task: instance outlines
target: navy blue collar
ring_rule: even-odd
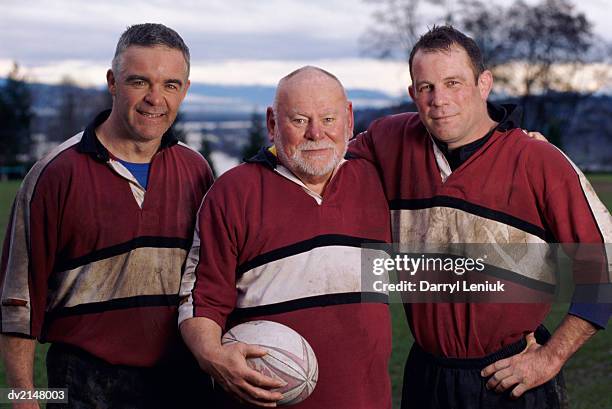
[[[82,137],[76,149],[82,153],[90,154],[95,159],[102,162],[107,162],[111,156],[108,151],[101,143],[95,133],[95,129],[107,120],[112,110],[108,109],[99,113],[94,119],[85,129]],[[178,141],[178,140],[170,128],[162,137],[162,138],[159,150],[175,145]]]
[[[247,163],[258,163],[263,165],[271,169],[275,169],[279,163],[278,159],[275,154],[270,151],[271,147],[262,147],[255,155],[250,158],[246,158],[243,160]]]

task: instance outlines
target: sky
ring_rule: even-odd
[[[275,85],[278,79],[294,69],[306,64],[318,65],[335,73],[347,87],[378,90],[397,95],[404,93],[409,81],[407,65],[404,61],[382,61],[363,57],[359,43],[372,21],[372,12],[375,8],[371,1],[355,0],[146,0],[77,1],[73,0],[0,0],[1,9],[0,18],[0,77],[10,70],[13,61],[17,61],[31,80],[54,83],[68,75],[83,85],[102,85],[119,35],[128,25],[144,22],[158,22],[168,25],[180,33],[190,48],[192,57],[192,81],[229,85]],[[585,13],[594,25],[595,33],[612,42],[612,26],[609,21],[612,14],[606,0],[581,0],[577,9]],[[423,20],[427,22],[427,15],[435,12],[431,5],[423,8]]]

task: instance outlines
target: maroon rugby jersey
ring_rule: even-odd
[[[312,395],[300,404],[294,405],[295,409],[326,408],[349,409],[391,408],[391,394],[388,365],[391,349],[390,317],[385,295],[373,293],[366,299],[361,287],[361,246],[366,243],[381,243],[390,241],[390,228],[387,204],[375,169],[367,161],[354,159],[341,164],[319,201],[307,193],[294,176],[287,177],[287,170],[278,165],[275,156],[265,149],[250,163],[240,165],[221,176],[206,195],[198,220],[199,237],[195,239],[181,287],[181,294],[188,298],[180,307],[180,320],[196,317],[207,317],[226,329],[245,320],[272,320],[293,328],[309,342],[317,357],[319,368],[318,383]]]
[[[163,136],[161,147],[151,161],[147,191],[99,142],[93,130],[108,117],[108,111],[100,114],[85,130],[66,141],[34,165],[24,180],[14,203],[5,241],[0,274],[2,285],[1,329],[3,333],[15,333],[50,342],[61,342],[76,346],[113,364],[151,366],[162,361],[178,347],[180,339],[176,325],[181,268],[191,244],[197,211],[205,192],[212,183],[212,174],[208,165],[200,154],[178,141],[169,133]]]
[[[401,243],[495,243],[499,244],[520,243],[538,244],[555,243],[612,243],[612,218],[584,176],[563,153],[551,144],[532,139],[518,129],[503,121],[485,144],[454,171],[415,113],[404,113],[383,118],[374,122],[368,130],[351,142],[348,152],[375,163],[381,175],[389,204],[394,241]],[[516,341],[542,323],[550,308],[548,303],[414,303],[405,305],[409,323],[417,343],[428,352],[438,356],[468,358],[484,356]],[[550,259],[544,258],[515,261],[526,269],[525,275],[517,274],[510,278],[516,282],[528,282],[544,287],[552,285]],[[610,271],[601,271],[601,282],[611,282]]]

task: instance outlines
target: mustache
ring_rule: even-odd
[[[315,142],[317,141],[306,141],[301,143],[297,146],[297,150],[300,151],[305,150],[328,149],[334,149],[335,145],[331,142],[327,141]]]

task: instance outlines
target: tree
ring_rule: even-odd
[[[589,51],[593,43],[593,35],[591,25],[584,14],[576,11],[570,0],[544,0],[534,5],[528,5],[522,0],[517,0],[510,7],[494,11],[488,10],[481,1],[472,1],[470,6],[465,7],[461,24],[480,44],[485,43],[489,46],[484,47],[485,55],[497,81],[504,82],[508,91],[520,95],[520,102],[525,110],[524,126],[530,129],[539,129],[548,136],[550,141],[561,148],[562,142],[563,118],[556,118],[554,99],[559,98],[553,92],[563,92],[566,98],[574,99],[576,106],[580,100],[589,94],[582,89],[578,89],[574,80],[576,74],[584,68]],[[490,33],[502,33],[496,37]],[[533,94],[542,94],[536,98]]]
[[[545,92],[560,86],[572,90],[571,86],[567,82],[567,75],[553,69],[553,65],[563,63],[573,65],[574,71],[582,65],[592,43],[592,28],[584,13],[577,13],[569,0],[545,0],[533,6],[526,5],[522,0],[518,0],[506,12],[506,19],[510,26],[508,30],[508,42],[510,46],[506,48],[507,60],[527,62],[522,76],[523,94],[527,96],[531,95],[535,89]]]
[[[500,11],[500,7],[492,8],[487,7],[487,4],[480,0],[460,0],[457,14],[455,24],[472,37],[478,45],[486,63],[489,68],[493,68],[505,62],[507,57],[506,50],[508,47],[506,20],[504,13]]]
[[[530,5],[521,0],[517,0],[507,8],[497,6],[493,9],[481,0],[462,0],[457,25],[473,37],[480,47],[488,67],[494,71],[496,81],[504,82],[511,92],[523,95],[526,101],[534,92],[544,93],[554,90],[565,92],[576,91],[573,79],[575,73],[583,67],[594,39],[591,24],[583,13],[575,11],[572,3],[568,0],[542,0],[539,4]]]
[[[419,38],[422,30],[426,25],[421,8],[424,3],[439,7],[441,16],[434,16],[434,19],[448,22],[452,21],[451,1],[443,0],[365,0],[378,6],[372,15],[373,23],[361,38],[363,52],[378,58],[385,58],[401,56],[407,59],[413,46]]]
[[[484,0],[458,0],[458,6],[453,12],[448,2],[417,0],[377,0],[387,8],[378,10],[374,16],[376,31],[368,31],[371,42],[378,43],[379,56],[384,56],[399,48],[403,56],[408,56],[417,37],[419,17],[418,6],[426,2],[446,7],[447,13],[438,15],[438,23],[451,22],[459,29],[472,37],[479,45],[487,66],[492,70],[497,84],[503,84],[506,93],[519,95],[526,114],[523,125],[531,129],[538,129],[546,134],[551,133],[558,142],[562,140],[559,130],[564,128],[558,118],[554,118],[554,106],[555,92],[562,92],[578,101],[586,96],[575,80],[578,73],[582,73],[588,59],[598,54],[609,57],[609,51],[590,52],[594,42],[591,24],[583,13],[576,11],[570,0],[542,0],[536,4],[530,5],[521,0],[516,0],[507,8]],[[596,78],[602,83],[610,77],[607,73]],[[534,99],[533,94],[543,94]]]
[[[243,150],[242,153],[243,158],[247,159],[257,154],[262,147],[266,145],[266,132],[263,125],[263,116],[254,110],[251,116],[251,124],[248,133],[248,139],[247,144]]]
[[[29,154],[31,142],[31,126],[34,115],[32,111],[32,97],[29,87],[24,78],[20,73],[18,64],[15,62],[12,69],[7,78],[5,83],[0,89],[0,165],[4,166],[17,164],[24,161],[23,156]]]
[[[517,85],[512,91],[528,96],[535,92],[547,92],[552,89],[563,91],[576,91],[571,78],[583,67],[594,39],[591,24],[583,13],[577,12],[570,0],[543,0],[538,4],[530,5],[521,0],[516,0],[508,8],[480,0],[459,0],[454,10],[450,1],[436,0],[369,0],[379,5],[373,15],[374,24],[366,32],[363,38],[364,50],[378,57],[387,57],[399,54],[407,59],[413,46],[425,28],[423,14],[419,7],[426,3],[431,6],[437,6],[439,13],[431,16],[430,23],[452,23],[460,29],[473,37],[480,47],[488,67],[494,69],[495,78],[507,84]],[[509,62],[514,64],[508,69]]]

